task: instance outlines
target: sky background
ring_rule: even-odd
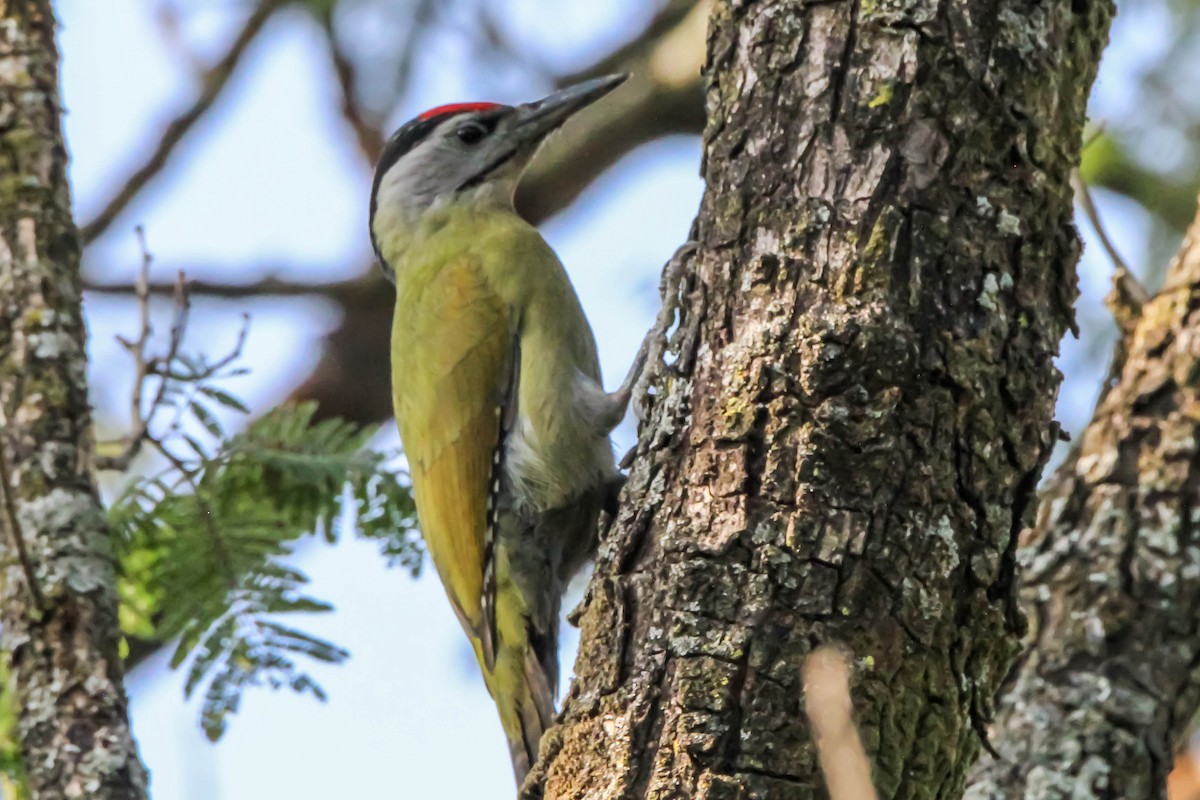
[[[305,546],[296,560],[313,578],[312,595],[332,601],[338,611],[303,622],[302,627],[351,650],[348,664],[313,670],[331,697],[325,704],[286,692],[251,690],[221,743],[211,746],[200,733],[195,705],[183,701],[182,675],[170,672],[161,653],[130,675],[134,722],[156,800],[311,800],[332,797],[512,798],[512,777],[503,734],[463,636],[432,573],[416,580],[386,566],[372,545],[348,539],[336,547]],[[182,145],[173,163],[128,215],[87,252],[87,272],[110,281],[134,274],[141,260],[132,224],[143,224],[160,280],[186,264],[190,278],[247,283],[282,264],[291,279],[337,280],[367,262],[366,203],[370,179],[335,108],[336,88],[310,17],[290,11],[273,20],[217,106]],[[655,311],[660,267],[685,237],[701,195],[698,139],[678,136],[637,150],[594,184],[575,205],[543,226],[543,233],[563,259],[592,322],[610,386],[620,379]],[[159,36],[147,0],[59,0],[66,126],[77,217],[88,219],[177,108],[189,102],[196,86],[188,60]],[[243,310],[253,315],[244,361],[252,373],[231,386],[258,412],[282,400],[316,362],[321,337],[337,324],[337,308],[319,301],[288,299],[224,302],[196,300],[191,333],[194,346],[216,355],[233,344]],[[649,13],[636,2],[561,3],[556,0],[523,0],[503,5],[505,25],[542,62],[561,72],[582,66],[640,30]],[[393,123],[442,102],[482,99],[519,102],[543,93],[521,72],[473,70],[470,46],[450,32],[422,44],[412,96]],[[1112,269],[1099,249],[1090,246],[1081,265],[1081,338],[1064,342],[1060,419],[1076,433],[1091,413],[1112,325],[1100,304]],[[1131,77],[1154,59],[1169,17],[1146,5],[1120,16],[1095,92],[1093,117],[1116,119],[1137,112]],[[124,299],[88,295],[85,308],[90,328],[92,387],[102,430],[119,431],[133,371],[113,336],[133,333],[132,305]],[[214,0],[185,15],[184,38],[201,59],[220,53],[247,6],[237,0]],[[1118,248],[1137,267],[1150,227],[1143,213],[1128,203],[1101,195],[1100,208]],[[395,32],[350,4],[350,20],[364,49],[386,49]],[[565,625],[562,661],[568,675],[576,643],[575,630]],[[617,433],[618,453],[633,442],[628,424]],[[386,426],[378,446],[395,447],[399,438]]]

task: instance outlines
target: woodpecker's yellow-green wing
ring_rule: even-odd
[[[434,258],[407,266],[397,281],[398,303],[393,326],[392,361],[395,411],[410,470],[423,538],[463,627],[480,640],[483,658],[490,670],[495,657],[495,571],[489,500],[495,489],[507,406],[514,402],[516,322],[508,305],[492,291],[475,257],[463,254],[448,262]]]

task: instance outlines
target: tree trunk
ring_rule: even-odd
[[[815,3],[717,2],[710,25],[704,202],[697,223],[698,248],[664,291],[682,302],[673,367],[658,383],[615,526],[607,533],[581,618],[582,640],[574,684],[561,723],[550,732],[526,796],[552,798],[809,798],[825,791],[802,707],[799,667],[817,644],[838,643],[856,664],[852,698],[881,797],[953,797],[960,794],[1022,631],[1014,576],[1017,535],[1030,520],[1038,475],[1058,432],[1051,419],[1059,375],[1051,362],[1071,317],[1078,251],[1068,176],[1078,157],[1085,105],[1113,8],[1106,0],[1042,3],[1002,0]]]
[[[1118,346],[1115,381],[1100,400],[1093,420],[1045,493],[1036,530],[1021,555],[1025,566],[1023,596],[1034,623],[1029,648],[1004,699],[994,732],[1001,759],[991,759],[978,770],[973,798],[1164,798],[1173,753],[1200,702],[1200,549],[1194,529],[1200,517],[1200,476],[1197,472],[1200,430],[1200,215],[1167,275],[1165,288],[1142,309],[1131,309],[1127,339]]]
[[[117,604],[112,549],[104,515],[90,471],[92,429],[87,395],[84,338],[79,285],[80,238],[71,217],[65,151],[61,134],[54,18],[49,0],[0,0],[0,413],[0,516],[5,564],[2,583],[3,648],[8,657],[13,702],[29,788],[38,799],[141,800],[147,781],[130,732],[118,650]]]

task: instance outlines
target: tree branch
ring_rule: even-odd
[[[140,164],[120,183],[118,188],[95,217],[80,227],[85,245],[100,237],[150,182],[167,164],[175,149],[196,124],[214,104],[227,85],[249,48],[273,14],[285,5],[286,0],[258,0],[251,13],[223,56],[202,75],[200,92],[190,105],[171,120],[157,137],[158,143]]]
[[[1200,701],[1200,553],[1195,537],[1200,494],[1200,272],[1200,219],[1198,215],[1168,272],[1165,288],[1144,306],[1129,337],[1117,381],[1104,393],[1080,442],[1043,492],[1038,520],[1019,556],[1025,566],[1022,594],[1033,628],[1022,660],[1009,685],[992,733],[999,756],[986,761],[976,772],[970,797],[980,800],[1082,796],[1110,798],[1164,798],[1172,758]]]
[[[117,593],[112,543],[91,471],[92,431],[86,384],[86,361],[79,284],[80,240],[71,218],[65,147],[62,139],[54,14],[49,0],[11,0],[0,4],[0,102],[7,120],[0,133],[0,156],[7,179],[0,191],[0,338],[0,443],[7,522],[3,556],[10,565],[22,548],[28,572],[6,566],[0,586],[3,622],[2,643],[9,662],[10,688],[27,782],[34,799],[87,797],[97,800],[146,800],[146,777],[131,733],[118,649]],[[27,587],[42,601],[32,603]]]
[[[280,277],[287,270],[272,266],[260,268],[223,269],[209,266],[197,267],[193,269],[177,269],[176,273],[189,274],[196,272],[226,272],[230,274],[240,271],[266,273],[267,277],[245,284],[196,280],[187,281],[186,288],[189,295],[225,299],[249,299],[263,297],[283,297],[320,296],[341,304],[351,306],[366,299],[363,292],[368,283],[362,279],[308,282],[287,280]],[[138,283],[121,283],[84,280],[83,287],[85,291],[97,294],[136,297],[138,293]],[[176,282],[147,281],[146,293],[151,296],[170,297],[176,292]]]

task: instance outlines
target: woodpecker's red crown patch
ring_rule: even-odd
[[[422,120],[426,120],[445,115],[470,112],[479,112],[491,110],[499,107],[500,104],[489,102],[464,102],[439,106],[426,111],[420,114],[418,119]]]

